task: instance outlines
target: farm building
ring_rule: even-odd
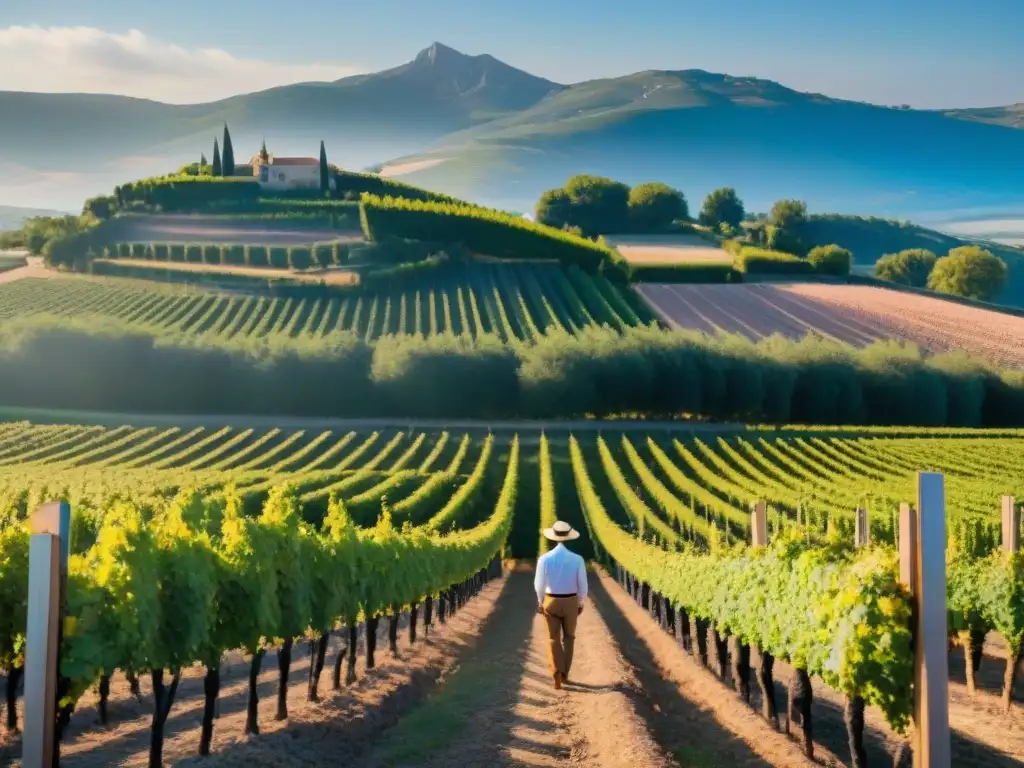
[[[317,157],[279,157],[269,154],[264,143],[259,152],[251,161],[252,175],[257,178],[261,186],[277,189],[298,188],[317,188],[320,184],[319,161]]]

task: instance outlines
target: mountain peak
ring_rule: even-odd
[[[427,62],[432,64],[436,64],[441,61],[455,61],[473,58],[455,49],[435,41],[428,47],[419,52],[416,57],[416,61]]]

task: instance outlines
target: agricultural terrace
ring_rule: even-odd
[[[931,352],[963,350],[1011,367],[1024,367],[1024,318],[963,305],[933,297],[894,291],[882,287],[789,282],[730,285],[647,284],[637,288],[665,321],[674,327],[713,333],[724,331],[756,340],[776,333],[798,340],[811,332],[859,347],[884,339],[908,340]]]
[[[0,288],[0,319],[40,315],[108,317],[141,327],[222,339],[253,338],[282,335],[293,338],[320,338],[334,331],[351,331],[367,341],[394,334],[436,335],[450,332],[474,337],[492,333],[504,340],[530,340],[553,328],[571,332],[598,324],[621,328],[650,320],[644,305],[601,276],[553,264],[509,265],[473,262],[426,270],[401,283],[385,282],[333,297],[275,297],[160,286],[145,282],[102,279],[77,279],[23,280]]]
[[[247,220],[226,215],[222,216],[195,214],[164,214],[160,215],[133,215],[118,220],[118,234],[121,241],[130,243],[139,242],[178,244],[207,243],[216,244],[234,244],[257,243],[278,246],[303,245],[339,239],[358,241],[362,239],[357,229],[352,233],[325,226],[318,219],[306,226],[299,226],[299,221],[286,218],[279,220]]]
[[[996,554],[1001,494],[1024,496],[1024,437],[1018,432],[926,430],[582,430],[553,432],[420,429],[308,429],[202,425],[184,419],[181,426],[38,425],[11,421],[0,426],[0,573],[0,663],[11,676],[25,615],[26,513],[45,497],[66,497],[73,511],[69,622],[63,648],[72,699],[100,682],[101,719],[107,719],[105,670],[138,677],[155,667],[181,670],[196,663],[215,669],[223,655],[243,653],[255,660],[254,687],[265,651],[275,650],[285,680],[294,639],[313,640],[309,690],[315,693],[328,646],[336,675],[356,676],[357,628],[364,626],[366,666],[372,668],[377,633],[385,622],[392,648],[398,625],[408,628],[461,604],[495,574],[495,556],[533,557],[542,546],[537,530],[561,517],[588,534],[578,544],[633,586],[651,585],[642,597],[698,660],[729,679],[724,648],[730,631],[777,660],[779,680],[805,673],[817,679],[814,696],[827,704],[814,712],[825,749],[843,754],[845,740],[837,713],[850,701],[867,704],[871,746],[897,741],[911,710],[909,602],[898,581],[893,528],[899,502],[913,497],[913,472],[926,467],[946,473],[949,523],[951,632],[972,651],[989,639],[966,681],[1007,702],[1019,695],[1005,649],[1021,647],[1023,561]],[[1024,759],[1020,730],[985,727],[969,699],[955,697],[951,710],[957,765],[983,765],[996,752]],[[175,759],[209,746],[211,733],[233,726],[212,718],[216,688],[207,687],[206,732],[177,730],[164,755]],[[750,703],[774,713],[774,685],[753,693],[743,655],[734,645],[732,680]],[[66,755],[111,759],[92,726],[81,724],[63,748]],[[770,503],[768,549],[749,550],[749,505],[759,499]],[[873,546],[855,551],[852,547],[855,507],[868,509]],[[258,729],[260,716],[251,697],[245,732]],[[992,687],[992,668],[1006,669],[1007,688]],[[186,561],[190,579],[170,579]],[[219,554],[226,572],[214,569],[211,558]],[[122,585],[136,583],[130,602]]]

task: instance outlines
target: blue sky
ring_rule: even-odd
[[[1024,25],[1024,0],[591,0],[519,0],[516,4],[486,0],[379,0],[373,3],[336,0],[163,0],[0,0],[0,88],[23,90],[85,90],[121,92],[173,101],[201,100],[296,79],[328,79],[353,72],[378,70],[404,62],[435,39],[469,53],[490,53],[511,64],[560,82],[621,75],[638,70],[695,68],[775,79],[794,88],[887,104],[907,103],[919,107],[980,106],[1024,102],[1024,47],[1018,41]],[[12,27],[36,27],[43,30],[11,32]],[[220,48],[227,56],[201,50]]]

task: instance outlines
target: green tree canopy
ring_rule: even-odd
[[[572,201],[564,188],[556,188],[545,191],[541,196],[536,206],[535,217],[538,222],[560,229],[568,225],[572,216]]]
[[[105,220],[110,219],[113,214],[115,207],[115,199],[111,196],[97,196],[87,200],[84,204],[83,209],[83,214],[90,214],[101,220]]]
[[[963,246],[951,250],[946,257],[938,259],[928,279],[928,288],[940,292],[985,301],[990,300],[999,294],[1007,283],[1009,270],[1006,262],[979,246]]]
[[[602,233],[613,233],[626,231],[629,223],[629,186],[607,178],[588,175],[578,175],[569,179],[562,189],[568,198],[568,205],[563,207],[563,199],[551,189],[542,197],[537,209],[537,219],[540,223],[561,227],[567,225],[579,227],[584,234],[591,236]],[[558,222],[557,218],[549,220],[544,216],[565,210],[564,220]]]
[[[724,222],[734,229],[738,229],[745,217],[744,206],[733,187],[724,187],[715,190],[708,194],[704,201],[700,214],[700,222],[705,225],[719,229]]]
[[[841,276],[849,275],[853,261],[853,256],[851,251],[834,244],[815,247],[810,250],[806,258],[816,270],[824,274]]]
[[[684,219],[688,217],[687,203],[682,192],[662,183],[650,182],[637,185],[631,189],[628,198],[628,211],[631,230],[642,232],[657,232],[665,229],[678,219]]]
[[[765,229],[765,243],[768,248],[785,252],[800,256],[806,255],[808,250],[806,243],[804,230],[808,220],[807,207],[803,201],[791,199],[784,199],[776,202],[773,206],[769,216],[769,222]]]
[[[930,250],[919,248],[901,250],[897,253],[883,255],[876,263],[874,269],[875,276],[881,279],[913,287],[923,288],[927,286],[929,277],[937,261],[937,255]]]
[[[795,199],[784,199],[776,202],[773,206],[769,216],[771,224],[782,229],[799,230],[807,221],[808,216],[806,203]]]
[[[605,232],[622,232],[628,227],[628,203],[630,190],[628,186],[608,178],[585,175],[578,175],[569,179],[565,187],[571,201],[574,216],[577,220],[569,223],[577,225],[589,236]]]

